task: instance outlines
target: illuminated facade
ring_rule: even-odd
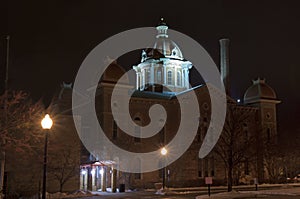
[[[136,66],[133,66],[133,68],[136,72],[136,89],[142,91],[150,91],[175,92],[179,92],[187,89],[190,87],[189,82],[189,70],[192,66],[192,63],[184,59],[181,51],[177,44],[169,38],[168,33],[167,35],[168,26],[162,21],[159,26],[156,27],[157,30],[156,41],[152,49],[143,50],[141,57],[141,63]]]
[[[112,105],[117,109],[118,105],[111,101],[112,92],[119,79],[127,72],[115,62],[111,63],[103,75],[97,89],[96,108],[98,119],[103,130],[112,142],[125,150],[142,153],[160,149],[173,139],[177,131],[180,120],[180,107],[176,97],[180,95],[189,96],[190,92],[194,92],[197,96],[200,109],[199,126],[197,134],[191,146],[179,159],[167,167],[167,187],[199,186],[204,184],[204,178],[208,176],[213,177],[215,185],[225,185],[227,172],[225,164],[215,149],[204,159],[198,159],[198,153],[206,133],[209,127],[211,111],[210,100],[206,85],[199,85],[191,88],[189,81],[189,71],[192,67],[192,63],[184,59],[182,52],[176,43],[169,39],[167,32],[168,27],[163,21],[157,28],[156,42],[152,48],[142,51],[141,63],[133,67],[136,73],[136,83],[134,87],[130,86],[128,76],[122,83],[122,88],[133,93],[130,102],[130,114],[136,125],[135,132],[140,133],[139,127],[147,125],[150,121],[148,114],[150,107],[156,104],[162,105],[167,113],[166,124],[159,133],[149,138],[143,138],[132,137],[118,127],[112,113]],[[256,177],[261,182],[266,180],[268,175],[264,167],[263,145],[267,142],[276,142],[277,132],[276,106],[279,102],[273,89],[266,84],[265,80],[257,79],[247,90],[244,96],[244,102],[238,102],[227,95],[227,105],[236,106],[241,111],[252,109],[251,114],[240,124],[242,137],[256,137],[255,144],[251,150],[256,152],[249,157],[245,156],[235,168],[234,177],[236,183],[250,183]],[[111,156],[103,150],[103,154],[93,158],[86,150],[82,155],[79,187],[83,190],[100,190],[105,191],[109,186],[114,192],[118,186],[125,184],[126,188],[153,188],[155,183],[162,182],[162,170],[145,173],[126,173],[117,171],[120,163],[118,157]],[[81,118],[82,131],[89,132],[89,118]],[[141,161],[136,159],[134,165],[141,167]],[[168,154],[172,154],[172,150],[168,150]],[[66,103],[63,99],[59,101]]]

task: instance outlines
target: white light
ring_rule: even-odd
[[[86,174],[86,170],[82,170],[81,173],[83,175],[85,175]]]
[[[91,171],[91,175],[95,175],[95,169],[92,169]]]
[[[161,154],[164,155],[166,155],[168,151],[167,150],[164,146],[161,150]]]
[[[53,124],[53,122],[49,115],[50,114],[46,114],[44,118],[42,119],[41,124],[43,129],[51,129],[51,128]]]
[[[99,172],[102,176],[104,173],[104,169],[102,167]]]
[[[240,103],[242,101],[239,99],[237,99],[237,102]]]

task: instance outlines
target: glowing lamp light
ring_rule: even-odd
[[[99,172],[102,176],[104,173],[104,169],[102,167]]]
[[[161,154],[164,155],[166,155],[168,151],[167,150],[164,146],[161,150]]]
[[[237,102],[240,103],[242,101],[239,99],[237,99]]]
[[[83,175],[85,175],[86,174],[86,170],[82,170],[81,173]]]
[[[51,128],[53,124],[53,122],[49,115],[50,114],[46,114],[44,118],[42,119],[41,124],[43,129],[51,129]]]

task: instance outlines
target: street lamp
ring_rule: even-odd
[[[43,119],[42,118],[41,125],[42,127],[45,131],[45,136],[44,153],[43,171],[43,184],[42,195],[42,199],[46,199],[46,181],[47,163],[47,152],[48,136],[48,132],[51,128],[53,124],[53,122],[49,115],[47,113]]]
[[[168,152],[166,148],[164,147],[163,147],[160,152],[161,152],[161,156],[162,154],[164,158],[163,162],[164,160],[164,167],[162,171],[163,173],[162,172],[163,184],[163,189],[165,189],[166,174],[166,158],[165,158]]]

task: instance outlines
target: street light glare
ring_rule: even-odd
[[[42,119],[41,124],[43,129],[51,129],[51,128],[53,124],[53,122],[49,115],[50,114],[46,114],[44,118]]]
[[[161,154],[164,155],[168,154],[167,153],[167,150],[164,146],[161,150]]]

